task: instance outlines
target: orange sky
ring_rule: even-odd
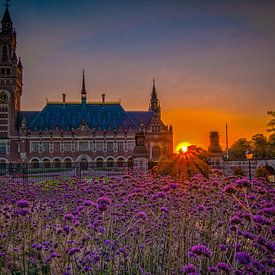
[[[172,110],[168,110],[162,114],[165,121],[173,121],[174,129],[174,145],[176,145],[183,141],[188,141],[189,143],[198,145],[206,149],[209,144],[209,132],[213,130],[220,132],[220,143],[224,150],[226,145],[225,136],[225,123],[228,122],[229,138],[229,145],[239,138],[243,137],[250,139],[254,134],[261,133],[267,135],[265,124],[268,122],[268,116],[266,115],[256,117],[252,119],[248,116],[240,114],[233,114],[207,109],[187,109],[180,108]]]

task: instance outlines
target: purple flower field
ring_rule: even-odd
[[[81,180],[75,177],[67,180],[56,179],[51,181],[38,183],[25,183],[7,178],[1,178],[0,211],[0,274],[213,274],[274,274],[274,254],[275,246],[274,239],[275,227],[273,223],[275,210],[274,201],[274,187],[262,179],[255,179],[251,184],[246,178],[240,179],[234,177],[213,179],[206,179],[198,175],[187,181],[178,183],[167,177],[161,177],[129,175],[119,178],[100,178]]]

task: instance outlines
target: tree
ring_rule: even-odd
[[[275,132],[275,112],[273,111],[268,111],[267,114],[270,115],[271,115],[271,119],[269,123],[266,125],[270,128],[267,129],[268,132]]]
[[[270,135],[268,139],[268,143],[270,154],[271,157],[275,157],[275,133],[271,135]]]
[[[270,150],[270,147],[266,137],[262,134],[257,134],[253,136],[251,140],[252,148],[254,152],[254,158],[263,158],[270,157],[271,154],[269,148]]]
[[[250,142],[245,138],[241,138],[236,141],[236,142],[232,144],[230,148],[229,153],[231,159],[245,159],[246,157],[245,153],[250,147]]]

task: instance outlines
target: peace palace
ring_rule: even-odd
[[[23,93],[23,66],[20,58],[16,56],[16,34],[7,5],[1,23],[2,27],[0,35],[0,164],[15,162],[27,162],[36,167],[69,167],[74,162],[94,162],[101,166],[111,166],[116,165],[122,167],[128,165],[139,152],[149,160],[157,160],[167,157],[173,153],[173,135],[172,126],[166,126],[161,119],[161,109],[154,81],[148,111],[125,111],[120,102],[107,102],[103,93],[101,102],[88,102],[85,84],[85,76],[83,71],[83,79],[79,102],[68,102],[64,93],[60,102],[47,101],[42,111],[21,111],[21,97]],[[138,134],[144,137],[144,141],[138,144]]]

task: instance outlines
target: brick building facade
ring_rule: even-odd
[[[79,102],[68,102],[64,93],[60,102],[47,101],[46,106],[40,111],[21,111],[21,101],[23,81],[23,68],[21,60],[16,55],[16,34],[7,5],[1,22],[2,28],[0,35],[0,164],[12,162],[27,162],[36,167],[51,167],[70,166],[72,162],[87,162],[94,161],[99,165],[115,165],[123,166],[132,159],[135,146],[135,138],[136,132],[145,132],[145,145],[148,151],[148,159],[157,160],[161,157],[169,157],[173,152],[173,133],[172,126],[165,125],[161,119],[161,109],[154,82],[148,111],[125,111],[120,102],[106,102],[104,93],[100,102],[88,102],[85,84],[85,76],[83,71],[83,79]]]

